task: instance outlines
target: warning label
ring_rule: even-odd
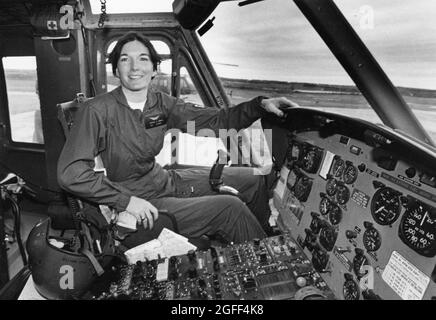
[[[408,261],[397,252],[394,250],[386,267],[383,272],[382,277],[385,282],[404,300],[421,300],[425,292],[430,281],[430,278]]]

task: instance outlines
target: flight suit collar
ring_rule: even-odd
[[[151,109],[152,108],[158,103],[157,94],[152,88],[149,88],[147,94],[147,100],[145,106],[145,110]],[[117,88],[112,91],[112,93],[115,98],[119,104],[124,106],[130,108],[130,107],[127,102],[127,100],[122,90],[121,86],[118,86]]]

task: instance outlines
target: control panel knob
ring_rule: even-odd
[[[409,167],[405,172],[407,177],[410,178],[416,177],[415,176],[417,172],[415,168],[413,167]]]
[[[355,248],[355,252],[356,256],[363,256],[364,254],[364,250],[363,250],[359,248]]]
[[[368,221],[364,221],[364,225],[365,229],[369,229],[373,227],[373,223],[372,223]]]
[[[319,218],[320,214],[319,214],[315,212],[311,212],[311,214],[312,218],[317,219],[315,218]]]
[[[356,232],[352,230],[346,230],[346,234],[345,232],[347,239],[353,239],[357,238],[357,232]]]
[[[344,277],[346,281],[350,281],[353,280],[353,275],[349,273],[345,273],[344,276]]]
[[[373,184],[374,188],[378,189],[384,187],[385,187],[385,183],[384,185],[382,182],[375,180],[374,179]]]
[[[306,278],[302,277],[298,277],[296,280],[297,285],[300,287],[305,287],[307,283],[307,282]]]

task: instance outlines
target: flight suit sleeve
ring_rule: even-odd
[[[61,188],[77,196],[99,204],[111,206],[120,211],[124,211],[130,201],[130,192],[122,186],[109,180],[103,173],[98,173],[93,170],[95,164],[94,160],[97,155],[105,149],[106,142],[105,139],[106,128],[103,117],[90,105],[84,105],[76,114],[75,121],[61,153],[58,163],[57,172],[58,182]]]
[[[183,132],[187,132],[187,121],[194,121],[195,127],[195,132],[205,128],[212,129],[218,137],[219,129],[236,129],[237,131],[249,127],[253,122],[262,117],[268,112],[262,108],[261,101],[266,98],[259,96],[249,101],[241,103],[233,107],[225,109],[207,108],[202,108],[191,103],[186,103],[180,99],[176,99],[171,103],[169,103],[168,118],[168,127],[180,129]]]

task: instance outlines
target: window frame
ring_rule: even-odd
[[[38,63],[36,55],[32,53],[33,54],[16,54],[0,55],[0,82],[3,84],[0,89],[0,102],[2,105],[0,109],[0,125],[3,129],[3,138],[7,142],[2,144],[5,149],[20,150],[40,153],[44,152],[45,143],[30,142],[22,141],[16,141],[12,139],[12,124],[10,114],[10,108],[5,67],[3,63],[3,58],[14,57],[34,57],[36,65],[36,80],[39,84],[38,77]],[[43,125],[43,121],[41,119],[41,127],[44,135]],[[40,102],[39,108],[42,117],[41,103]]]

